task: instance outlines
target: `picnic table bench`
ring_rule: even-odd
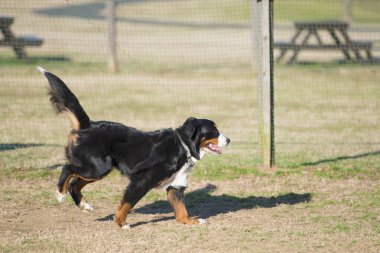
[[[371,52],[373,43],[369,41],[354,41],[350,39],[347,31],[349,26],[347,23],[339,21],[322,21],[318,22],[297,22],[294,24],[296,31],[290,42],[274,42],[274,48],[280,49],[280,53],[275,60],[278,62],[282,60],[288,51],[293,52],[287,62],[289,64],[295,62],[300,51],[305,50],[340,50],[343,54],[346,60],[361,60],[365,59],[369,60],[373,59]],[[326,44],[322,39],[320,35],[320,31],[326,31],[331,36],[333,43],[330,42]],[[310,38],[313,36],[317,39],[317,44],[310,43]]]
[[[23,59],[27,58],[27,55],[24,49],[24,47],[29,46],[41,46],[43,42],[43,39],[33,35],[18,36],[16,37],[15,35],[10,28],[10,27],[14,21],[14,18],[9,16],[0,16],[0,29],[3,35],[3,39],[1,40],[0,41],[0,46],[7,46],[12,47],[17,57],[18,58]]]

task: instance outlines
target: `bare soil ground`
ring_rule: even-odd
[[[92,213],[84,212],[75,207],[69,196],[63,204],[57,204],[54,199],[55,177],[54,173],[49,180],[11,180],[1,185],[1,202],[0,211],[2,219],[0,223],[0,251],[5,252],[176,252],[261,252],[269,251],[284,252],[328,251],[337,252],[376,252],[380,251],[379,207],[378,202],[379,198],[378,181],[355,179],[338,180],[318,178],[307,174],[302,175],[276,176],[246,176],[235,180],[204,182],[195,180],[188,190],[186,199],[190,214],[207,219],[207,225],[189,226],[177,224],[168,204],[166,203],[164,190],[156,190],[141,201],[127,218],[132,228],[128,230],[120,230],[112,220],[120,196],[125,185],[125,179],[114,174],[109,178],[88,187],[84,194],[95,209]]]

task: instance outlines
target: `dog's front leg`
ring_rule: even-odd
[[[174,210],[177,222],[183,224],[203,224],[207,221],[203,219],[190,218],[187,212],[187,211],[184,200],[184,193],[185,187],[182,187],[179,189],[169,186],[167,189],[167,197],[169,202],[173,209]]]
[[[129,212],[134,206],[151,188],[148,184],[134,181],[131,181],[126,190],[116,213],[115,217],[115,221],[120,228],[125,229],[129,229],[130,227],[126,222],[126,218]]]

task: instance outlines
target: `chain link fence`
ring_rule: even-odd
[[[54,116],[48,102],[46,81],[34,68],[38,65],[60,76],[76,94],[92,120],[105,120],[117,121],[145,130],[180,126],[188,116],[213,119],[221,130],[231,137],[233,145],[225,154],[238,166],[254,167],[258,165],[258,111],[257,80],[251,35],[252,2],[248,0],[191,0],[185,1],[121,0],[116,2],[116,49],[119,68],[117,73],[107,72],[107,30],[105,1],[73,0],[54,1],[50,0],[28,1],[14,1],[0,2],[1,15],[12,18],[12,22],[4,23],[16,37],[31,35],[21,40],[26,56],[16,55],[13,48],[5,43],[0,48],[0,154],[3,167],[51,167],[64,162],[62,148],[70,127],[67,120]],[[292,167],[322,165],[329,161],[348,160],[357,156],[367,159],[380,151],[379,123],[380,119],[380,75],[377,60],[380,54],[379,2],[369,0],[362,1],[324,0],[283,0],[274,2],[274,21],[275,95],[276,159],[278,167]]]
[[[378,125],[380,121],[379,106],[380,88],[378,84],[380,79],[379,72],[380,20],[376,13],[380,8],[379,1],[289,1],[275,1],[274,49],[276,64],[275,73],[277,162],[281,165],[298,166],[326,166],[334,162],[354,169],[359,161],[370,166],[376,166],[373,156],[378,154],[380,137]],[[288,156],[297,156],[293,161],[289,161]]]

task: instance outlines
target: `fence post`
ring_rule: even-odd
[[[258,27],[257,23],[258,19],[257,20],[258,14],[258,5],[257,0],[252,0],[251,3],[251,25],[250,30],[251,34],[251,38],[252,58],[252,64],[255,70],[257,70],[257,62],[258,64],[257,57],[257,43],[258,37],[257,39],[258,33]]]
[[[259,131],[260,151],[260,155],[263,167],[273,167],[275,164],[274,128],[274,96],[273,73],[274,69],[273,64],[273,49],[272,45],[273,41],[273,0],[253,0],[257,6],[256,30],[257,32],[256,37],[256,43],[257,47],[256,50],[258,75],[259,111]]]
[[[117,72],[118,68],[117,56],[116,51],[116,19],[115,21],[116,13],[116,4],[115,0],[106,0],[107,25],[108,43],[107,47],[108,51],[107,56],[107,63],[109,72],[113,73]]]

